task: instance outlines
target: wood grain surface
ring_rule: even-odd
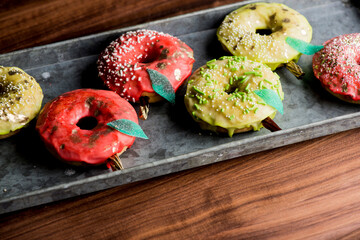
[[[54,203],[6,214],[0,215],[0,239],[360,239],[360,149],[357,142],[360,137],[360,129],[353,130],[231,160],[199,168],[168,175]],[[155,0],[150,1],[74,0],[31,0],[2,0],[0,4],[0,49],[2,53],[90,34],[229,3],[237,1]]]

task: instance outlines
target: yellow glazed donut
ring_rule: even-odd
[[[33,77],[32,77],[19,68],[15,67],[6,67],[0,66],[0,139],[8,137],[15,133],[30,122],[37,115],[40,110],[43,98],[42,90],[40,86]]]
[[[252,60],[266,64],[273,70],[285,63],[292,61],[297,62],[301,54],[288,45],[285,41],[287,35],[310,43],[312,36],[312,29],[306,18],[294,10],[282,4],[276,3],[252,3],[244,6],[230,13],[224,20],[217,31],[217,36],[225,50],[236,56],[246,56]],[[268,35],[262,35],[258,31],[268,31]]]
[[[270,68],[260,63],[241,57],[233,56],[235,57],[223,57],[218,60],[212,60],[202,67],[196,70],[189,79],[186,93],[184,99],[187,110],[191,115],[195,121],[199,123],[202,129],[218,132],[226,132],[231,136],[235,133],[253,130],[257,131],[263,126],[262,121],[268,117],[274,118],[277,110],[271,106],[266,104],[263,99],[254,93],[254,90],[267,89],[273,89],[282,101],[284,96],[278,74],[272,72]]]

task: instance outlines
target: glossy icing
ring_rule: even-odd
[[[145,69],[154,69],[167,77],[175,91],[191,73],[194,61],[192,49],[179,39],[168,34],[149,30],[139,30],[126,33],[111,43],[100,55],[98,61],[98,67],[99,75],[106,85],[112,90],[116,92],[122,97],[133,102],[138,102],[140,97],[145,93],[154,93],[149,75]]]
[[[360,99],[360,33],[353,33],[335,37],[329,40],[324,43],[324,48],[313,55],[313,70],[315,75],[326,89],[331,93],[343,100],[357,104]]]
[[[29,75],[19,68],[15,67],[4,67],[0,66],[0,139],[10,134],[23,127],[34,118],[35,118],[40,110],[43,98],[43,93],[41,88],[34,78]]]
[[[294,10],[283,4],[273,3],[255,3],[246,5],[234,11],[227,15],[217,31],[217,35],[224,48],[232,54],[236,56],[246,56],[252,60],[266,64],[273,70],[282,64],[292,60],[297,61],[301,54],[297,51],[291,48],[285,41],[287,35],[310,43],[312,36],[312,29],[306,18]],[[265,29],[271,31],[271,35],[261,35],[256,31]]]
[[[70,163],[77,164],[85,163],[88,164],[103,164],[109,157],[121,152],[133,144],[135,137],[124,134],[106,125],[109,122],[119,119],[128,119],[138,124],[137,114],[131,104],[111,90],[78,89],[63,94],[54,99],[46,104],[42,110],[37,121],[36,126],[41,138],[49,150],[60,159]],[[88,118],[96,118],[96,122],[91,129],[82,128],[78,126],[81,119]]]
[[[202,67],[196,70],[189,79],[187,89],[184,100],[187,110],[191,114],[195,121],[199,122],[202,128],[211,130],[216,132],[221,128],[225,129],[231,137],[234,132],[245,130],[259,130],[262,126],[261,121],[267,117],[273,118],[277,110],[268,105],[258,96],[253,91],[259,89],[273,89],[282,100],[284,96],[278,74],[272,72],[270,68],[263,64],[246,59],[246,57],[223,57],[218,60],[212,60]]]

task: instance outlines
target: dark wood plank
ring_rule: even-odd
[[[90,0],[86,1],[80,0],[54,0],[50,1],[44,0],[20,1],[9,1],[0,1],[0,53],[2,53],[73,38],[146,22],[154,20],[178,15],[199,10],[237,2],[236,0],[224,0],[220,1],[212,0],[203,1],[195,0],[157,0],[153,1],[143,0],[132,1],[122,0]]]
[[[342,236],[358,237],[360,222],[360,204],[358,200],[360,196],[360,151],[355,143],[360,135],[360,129],[359,129],[239,158],[150,180],[119,187],[93,194],[4,215],[0,219],[0,235],[7,239],[66,239],[69,235],[73,239],[91,238],[96,239],[113,239],[117,236],[123,239],[257,239],[272,237],[276,239],[292,239],[300,237],[317,239],[324,238],[338,239]]]

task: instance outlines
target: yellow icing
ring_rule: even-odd
[[[19,68],[15,67],[4,67],[0,66],[0,135],[4,135],[21,128],[34,118],[35,118],[40,110],[43,98],[42,89],[35,79],[27,74]]]
[[[235,130],[250,128],[256,131],[263,127],[261,121],[269,116],[273,118],[277,110],[268,105],[258,96],[253,91],[259,89],[273,89],[282,100],[284,96],[278,75],[272,72],[270,68],[263,64],[249,60],[244,57],[223,57],[218,60],[212,60],[202,67],[196,70],[189,79],[184,100],[187,110],[193,117],[195,121],[199,122],[202,128],[214,131],[219,127],[226,129],[231,137]]]
[[[256,61],[261,62],[269,66],[273,70],[282,64],[291,61],[297,61],[301,54],[289,46],[285,41],[287,35],[310,43],[312,36],[312,29],[307,19],[296,11],[283,4],[273,3],[256,3],[249,4],[234,11],[227,15],[217,31],[218,39],[227,51],[236,56],[246,56],[250,59]],[[269,35],[259,35],[256,30],[270,29],[272,33]]]

